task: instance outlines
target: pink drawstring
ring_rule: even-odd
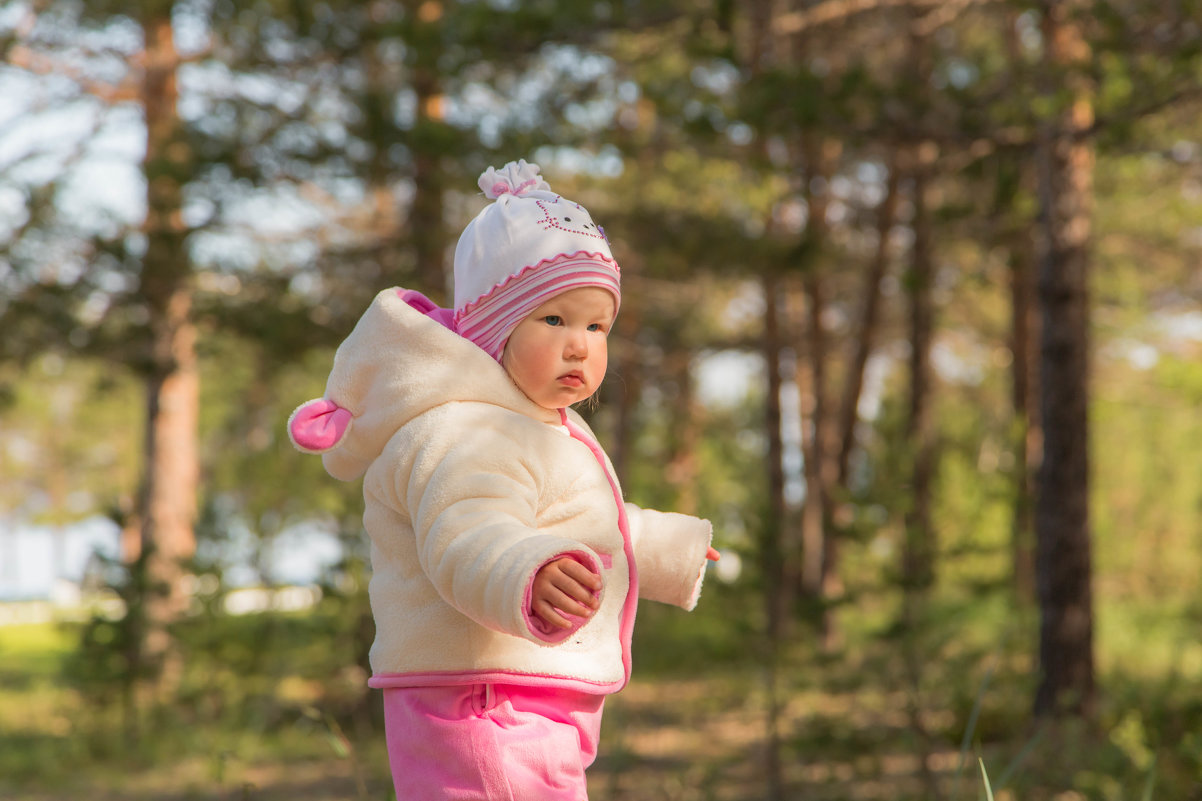
[[[498,197],[505,194],[521,195],[532,186],[537,183],[537,179],[530,179],[516,187],[511,189],[507,182],[496,182],[491,188],[492,193]]]

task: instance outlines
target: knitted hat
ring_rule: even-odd
[[[456,330],[499,361],[512,330],[535,309],[556,295],[580,287],[600,287],[614,294],[615,310],[620,302],[620,272],[603,231],[583,207],[553,193],[539,174],[539,166],[520,160],[499,170],[490,167],[479,179],[478,184],[492,203],[467,225],[457,244],[454,260],[454,319]]]

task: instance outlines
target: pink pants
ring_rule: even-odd
[[[585,770],[596,756],[604,697],[567,690],[499,684],[384,689],[386,738],[397,801],[587,801]]]

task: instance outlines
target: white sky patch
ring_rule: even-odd
[[[988,358],[979,347],[969,347],[965,353],[947,343],[937,341],[931,347],[931,364],[940,378],[950,383],[978,385],[985,379],[985,367],[989,362]]]
[[[65,580],[78,583],[93,552],[115,559],[119,551],[119,529],[113,521],[98,515],[68,527],[30,526],[15,527],[0,521],[0,599],[40,599],[49,597],[57,582]]]
[[[91,231],[104,227],[99,218],[111,219],[125,225],[136,225],[145,215],[144,183],[141,172],[136,164],[114,160],[89,160],[72,171],[63,184],[63,190],[59,196],[59,204],[64,214],[78,221]]]
[[[730,408],[737,405],[747,398],[750,387],[763,383],[763,362],[759,357],[742,351],[726,350],[702,353],[698,356],[695,367],[698,396],[701,402],[709,406]]]
[[[879,415],[887,379],[897,363],[897,357],[884,353],[873,353],[869,358],[865,366],[862,388],[857,407],[859,419],[870,421],[875,420]]]
[[[1202,311],[1189,311],[1173,314],[1163,314],[1157,315],[1154,325],[1156,330],[1169,340],[1177,342],[1183,341],[1202,342]]]
[[[1156,366],[1160,358],[1160,352],[1154,345],[1132,338],[1120,338],[1110,343],[1102,349],[1102,355],[1107,358],[1126,361],[1129,365],[1140,371],[1148,370]]]

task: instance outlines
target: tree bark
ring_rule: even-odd
[[[1034,478],[1042,458],[1042,430],[1040,422],[1037,368],[1039,362],[1036,346],[1039,336],[1035,297],[1035,254],[1025,221],[1019,222],[1013,199],[1019,188],[1027,184],[1031,174],[1025,159],[1001,159],[998,169],[994,226],[1001,246],[1009,255],[1011,290],[1011,377],[1013,420],[1011,428],[1011,445],[1014,456],[1012,480],[1013,501],[1011,527],[1012,584],[1016,598],[1023,604],[1035,604],[1036,598],[1034,527]],[[1020,68],[1023,58],[1017,22],[1018,12],[1012,9],[1004,12],[1005,47],[1012,69]]]
[[[768,270],[761,277],[765,308],[762,348],[766,373],[765,432],[767,439],[768,484],[769,496],[764,523],[761,548],[768,647],[766,767],[770,801],[780,801],[784,798],[780,724],[783,708],[779,686],[780,650],[785,638],[791,604],[791,596],[786,580],[784,533],[785,514],[781,396],[781,353],[783,345],[778,316],[779,278]]]
[[[809,136],[804,139],[803,196],[808,208],[807,228],[804,235],[809,262],[801,265],[803,290],[807,301],[805,340],[799,350],[799,389],[801,396],[800,421],[806,494],[801,516],[802,562],[800,586],[803,593],[821,603],[819,629],[823,648],[831,649],[838,639],[838,626],[833,608],[824,603],[842,592],[842,585],[838,570],[838,539],[832,523],[832,502],[837,480],[827,377],[828,349],[822,321],[826,311],[827,291],[821,263],[828,233],[827,212],[829,198],[825,191],[813,192],[814,184],[827,184],[840,150],[839,143],[821,137]]]
[[[614,358],[616,376],[607,383],[615,410],[613,434],[610,438],[611,447],[609,451],[614,469],[620,484],[627,486],[637,419],[637,413],[643,385],[639,347],[636,337],[642,318],[642,294],[637,290],[639,265],[633,256],[623,260],[623,277],[627,292],[611,338],[611,354]]]
[[[858,407],[863,389],[864,375],[869,356],[876,341],[880,315],[881,285],[888,269],[890,258],[890,237],[896,218],[900,172],[895,158],[888,168],[889,172],[886,180],[885,195],[877,211],[877,250],[864,281],[863,303],[852,357],[845,380],[839,411],[837,469],[839,487],[846,487],[851,453],[854,447],[855,427],[858,420]]]
[[[1075,70],[1087,65],[1090,50],[1069,15],[1069,3],[1045,2],[1042,7],[1046,74],[1063,75],[1071,96],[1070,106],[1043,129],[1040,146],[1040,185],[1042,249],[1037,290],[1041,316],[1041,416],[1044,428],[1043,460],[1038,475],[1035,513],[1037,579],[1041,618],[1039,651],[1041,675],[1034,709],[1038,715],[1090,716],[1096,695],[1094,674],[1091,539],[1088,509],[1088,377],[1089,317],[1088,283],[1090,262],[1093,146],[1077,134],[1090,128],[1094,116],[1083,78]]]
[[[932,488],[935,460],[935,431],[932,403],[933,372],[930,357],[933,334],[933,302],[932,298],[933,268],[931,249],[931,226],[927,194],[929,165],[920,162],[915,165],[913,177],[913,196],[914,214],[912,224],[914,236],[907,284],[910,301],[910,389],[906,436],[912,457],[911,472],[912,501],[905,516],[905,540],[903,548],[902,581],[907,592],[923,591],[934,582],[936,541],[931,512]]]
[[[181,666],[173,650],[168,626],[187,610],[189,598],[183,583],[186,561],[193,556],[198,473],[198,408],[199,384],[196,350],[196,328],[192,318],[192,290],[181,215],[182,187],[192,167],[191,150],[182,134],[177,109],[178,92],[176,78],[179,60],[174,47],[169,4],[152,4],[154,9],[142,20],[146,43],[146,67],[141,89],[148,141],[143,166],[147,187],[146,246],[139,291],[148,311],[150,338],[144,468],[139,512],[148,592],[145,602],[146,630],[143,651],[148,665],[160,667],[160,690],[171,689]]]
[[[781,353],[783,346],[779,317],[780,282],[776,276],[766,272],[761,279],[765,305],[763,339],[762,345],[766,376],[765,424],[769,497],[763,551],[766,584],[768,588],[767,603],[768,626],[770,637],[775,641],[784,635],[789,609],[782,530],[786,514],[784,486],[781,391]]]
[[[692,371],[692,352],[686,344],[677,342],[665,357],[664,369],[667,375],[678,387],[678,395],[673,405],[677,412],[671,417],[669,437],[670,449],[665,474],[667,481],[676,491],[676,497],[673,507],[678,512],[696,515],[698,511],[697,481],[699,472],[698,453],[700,438],[699,412]]]
[[[441,161],[445,146],[439,132],[443,129],[445,117],[445,100],[442,91],[438,60],[443,51],[441,28],[444,12],[443,3],[436,0],[409,0],[406,6],[414,21],[410,41],[405,43],[412,53],[411,76],[416,97],[416,120],[411,145],[413,168],[414,195],[408,228],[413,248],[415,269],[422,287],[436,302],[447,292],[447,272],[444,265],[447,236],[445,229],[443,193],[446,181]]]
[[[1038,336],[1038,328],[1035,310],[1033,265],[1028,255],[1018,243],[1012,241],[1010,255],[1011,274],[1012,400],[1014,420],[1012,444],[1014,455],[1012,532],[1011,537],[1014,591],[1020,600],[1031,604],[1035,599],[1034,531],[1034,476],[1041,460],[1042,446],[1042,430],[1039,422],[1038,383],[1034,368],[1038,361],[1034,346]]]

